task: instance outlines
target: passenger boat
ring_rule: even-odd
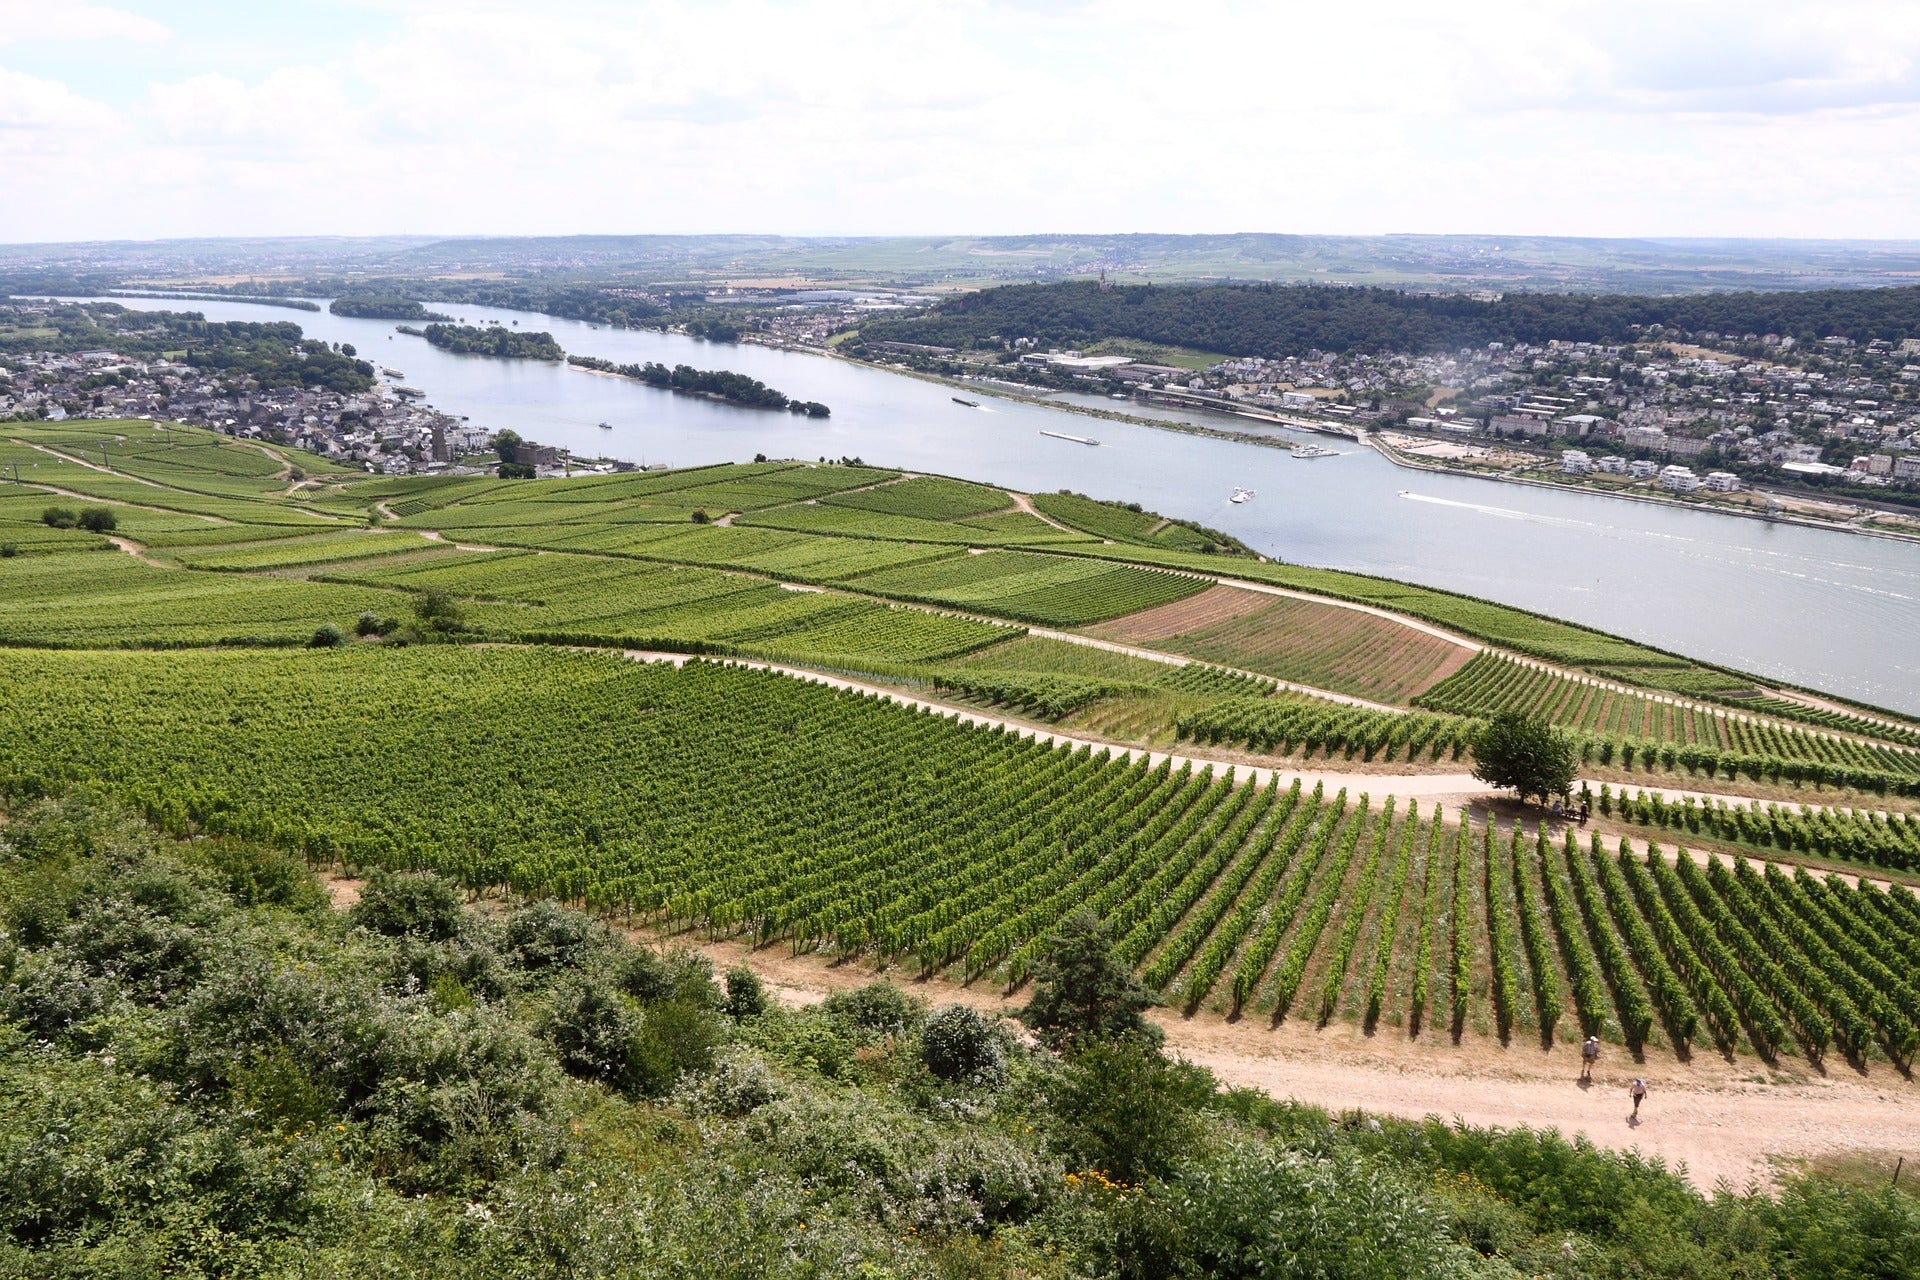
[[[1292,457],[1306,459],[1325,457],[1339,456],[1338,451],[1326,448],[1315,443],[1308,442],[1295,445],[1291,451]]]

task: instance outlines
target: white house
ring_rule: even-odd
[[[1599,471],[1610,474],[1626,474],[1628,470],[1628,460],[1617,456],[1607,455],[1598,459],[1596,465]]]
[[[1706,476],[1703,483],[1706,489],[1718,492],[1737,492],[1740,488],[1740,482],[1738,476],[1732,473],[1724,471],[1712,471]]]
[[[1585,475],[1593,470],[1593,462],[1589,455],[1581,450],[1568,449],[1561,452],[1561,468],[1563,473],[1569,475]]]
[[[1657,464],[1649,460],[1640,460],[1636,459],[1628,463],[1628,474],[1632,477],[1638,479],[1650,478],[1656,474]]]
[[[1674,492],[1690,492],[1700,488],[1701,480],[1690,467],[1674,464],[1663,468],[1659,474],[1659,481],[1664,488]]]

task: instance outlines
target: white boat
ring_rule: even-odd
[[[1244,504],[1256,495],[1255,491],[1240,487],[1236,487],[1234,492],[1230,499],[1232,504]]]
[[[402,379],[406,376],[403,372],[391,367],[381,366],[381,372],[390,378],[398,380]]]
[[[1098,446],[1100,442],[1096,439],[1068,434],[1049,430],[1040,430],[1041,435],[1089,446]]]
[[[1308,442],[1294,445],[1291,451],[1292,457],[1307,459],[1324,457],[1339,456],[1338,451],[1326,448],[1315,443]]]

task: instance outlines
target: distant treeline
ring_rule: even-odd
[[[62,304],[48,311],[14,312],[0,305],[0,352],[109,350],[142,362],[184,352],[183,362],[235,376],[252,377],[261,387],[322,387],[344,393],[362,392],[373,386],[373,365],[358,359],[351,345],[336,349],[324,342],[305,338],[298,323],[208,322],[200,313],[135,311],[115,303]]]
[[[404,297],[381,295],[350,295],[335,298],[327,308],[334,315],[358,318],[451,322],[452,316],[427,310],[418,302]]]
[[[517,359],[562,360],[567,355],[548,332],[526,332],[502,326],[483,327],[435,323],[427,325],[420,333],[430,344],[447,351],[460,354],[477,354]]]
[[[1519,293],[1491,302],[1460,295],[1422,295],[1388,289],[1282,285],[1144,286],[1105,288],[1094,282],[1004,286],[952,298],[923,315],[865,323],[860,338],[974,349],[1030,337],[1042,348],[1085,346],[1107,338],[1122,338],[1242,356],[1286,356],[1308,352],[1441,351],[1496,341],[1540,343],[1551,339],[1619,343],[1648,339],[1651,325],[1692,333],[1777,334],[1808,342],[1836,334],[1860,341],[1920,336],[1920,287],[1700,294],[1680,297]]]
[[[146,292],[126,291],[114,291],[111,296],[137,298],[163,299],[169,301],[210,301],[215,302],[242,301],[255,305],[270,306],[317,313],[321,310],[318,304],[306,299],[275,296],[256,296],[230,297],[222,294],[157,291]]]
[[[700,395],[747,407],[781,409],[815,418],[830,417],[830,408],[818,402],[794,400],[746,375],[724,370],[703,371],[684,364],[670,368],[662,363],[620,364],[594,357],[574,355],[567,359],[576,366],[636,379],[649,385],[686,394]]]

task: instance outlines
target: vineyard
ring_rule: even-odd
[[[11,802],[94,778],[174,831],[233,832],[353,864],[435,866],[472,884],[559,896],[668,923],[1015,984],[1025,977],[1054,923],[1083,905],[1104,917],[1124,956],[1176,1003],[1257,1017],[1543,1037],[1595,1030],[1635,1047],[1908,1061],[1920,998],[1907,976],[1920,956],[1920,898],[1767,868],[1550,841],[1543,832],[1458,825],[1392,800],[1241,782],[1232,775],[1055,747],[771,674],[698,663],[677,670],[558,650],[428,648],[337,653],[19,653],[9,660],[15,694],[0,732],[0,786]]]
[[[1186,600],[1131,615],[1096,629],[1094,635],[1158,648],[1217,663],[1260,672],[1288,681],[1399,705],[1463,667],[1472,655],[1464,647],[1385,618],[1334,605],[1217,586]]]
[[[1415,700],[1422,708],[1481,717],[1505,710],[1520,711],[1565,727],[1584,741],[1586,758],[1600,763],[1684,768],[1711,777],[1718,773],[1827,780],[1879,790],[1920,793],[1920,752],[1775,724],[1734,713],[1632,693],[1595,682],[1576,679],[1483,652],[1456,673]]]

